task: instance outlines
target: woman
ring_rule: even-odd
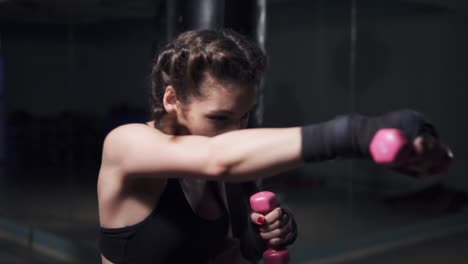
[[[152,103],[154,119],[146,124],[129,124],[118,127],[109,133],[104,141],[102,161],[98,182],[99,219],[102,228],[100,243],[103,263],[233,263],[256,262],[266,246],[284,246],[294,242],[296,235],[295,223],[288,213],[278,207],[266,215],[248,214],[247,199],[256,191],[252,181],[298,167],[307,162],[330,159],[339,156],[369,156],[368,145],[371,137],[381,125],[401,128],[411,140],[426,132],[427,123],[417,112],[401,111],[372,119],[357,115],[349,115],[318,125],[277,129],[245,129],[250,112],[255,108],[256,90],[265,69],[265,56],[260,49],[238,34],[230,31],[201,30],[183,33],[160,53],[152,72]],[[421,160],[435,160],[435,147],[419,151],[417,162]]]
[[[261,50],[234,32],[194,31],[183,34],[161,52],[152,72],[152,103],[154,119],[146,124],[130,124],[117,128],[108,135],[104,144],[102,166],[100,171],[98,184],[100,223],[102,227],[101,248],[104,263],[114,262],[143,263],[189,263],[205,263],[218,257],[222,251],[231,250],[241,247],[246,258],[257,260],[267,245],[260,240],[264,239],[274,246],[292,243],[296,235],[294,222],[279,207],[266,216],[254,214],[250,218],[257,224],[263,223],[258,235],[247,222],[247,198],[256,191],[254,183],[224,185],[215,183],[219,174],[217,160],[210,158],[218,151],[229,152],[221,149],[210,149],[207,139],[234,130],[245,129],[250,112],[255,108],[256,90],[265,68],[265,57]],[[238,240],[228,240],[227,232],[234,233]],[[235,181],[258,179],[253,173],[249,177]],[[183,135],[199,135],[190,137],[179,137]],[[227,215],[231,212],[231,222]]]

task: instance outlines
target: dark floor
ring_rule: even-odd
[[[0,238],[0,263],[3,264],[53,264],[66,263],[57,259],[34,251],[28,248],[17,243],[13,242],[9,240],[5,240]]]
[[[358,258],[357,260],[340,262],[344,264],[372,264],[376,263],[383,264],[406,263],[442,264],[461,264],[468,263],[468,252],[467,248],[468,244],[468,231],[459,233],[443,237],[420,243],[416,245],[406,247],[388,251],[388,252],[377,254],[366,257]]]
[[[392,232],[399,232],[409,226],[415,227],[434,220],[447,218],[453,215],[436,213],[396,210],[387,206],[376,197],[366,194],[354,194],[351,202],[347,193],[309,187],[299,188],[277,188],[270,186],[272,190],[278,193],[285,204],[294,212],[299,228],[300,235],[291,250],[293,257],[293,263],[342,263],[346,264],[363,263],[410,263],[439,264],[444,260],[447,264],[456,263],[468,263],[468,252],[465,248],[468,243],[468,231],[462,231],[424,240],[417,243],[389,248],[385,251],[357,256],[341,253],[343,241],[347,242],[348,250],[356,241],[366,248],[374,245],[361,243],[378,233],[383,233],[382,237],[392,237]],[[81,171],[70,175],[64,175],[65,179],[61,181],[38,181],[32,184],[15,184],[13,188],[0,188],[0,217],[42,231],[48,232],[71,242],[90,253],[85,256],[88,260],[80,263],[99,263],[96,241],[98,230],[96,184],[79,182],[80,173],[97,173]],[[0,263],[61,263],[60,261],[44,254],[32,251],[26,247],[0,237]],[[324,254],[309,254],[315,251],[326,251],[339,257],[334,259]],[[457,225],[464,224],[457,221]]]

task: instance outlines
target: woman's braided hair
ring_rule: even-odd
[[[196,30],[183,33],[165,47],[160,53],[152,69],[151,76],[151,105],[153,118],[158,121],[166,112],[163,105],[163,97],[167,86],[172,85],[176,91],[179,100],[185,101],[191,96],[201,96],[200,85],[208,73],[217,80],[233,83],[249,89],[256,88],[259,84],[266,67],[266,56],[260,48],[238,33],[230,30]]]

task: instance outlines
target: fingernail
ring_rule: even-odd
[[[263,224],[265,222],[265,218],[263,217],[258,217],[257,220],[258,223]]]

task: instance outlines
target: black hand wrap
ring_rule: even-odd
[[[401,130],[411,143],[419,134],[428,133],[437,138],[437,133],[434,127],[418,112],[411,110],[398,110],[381,116],[369,117],[357,114],[352,114],[340,116],[333,120],[318,124],[309,125],[302,128],[302,156],[304,161],[309,162],[320,161],[332,159],[339,157],[369,157],[369,146],[373,137],[378,130],[384,128],[396,128]]]

